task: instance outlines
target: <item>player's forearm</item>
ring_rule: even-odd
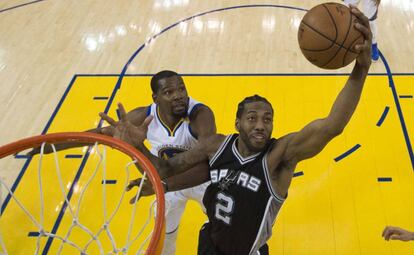
[[[357,62],[346,84],[337,97],[334,103],[330,113],[326,119],[327,123],[328,132],[333,134],[337,134],[341,133],[351,118],[359,102],[368,71],[369,67],[360,66]]]
[[[414,232],[411,232],[410,235],[410,240],[413,241],[414,241]]]
[[[414,241],[414,232],[408,231],[407,230],[408,234],[408,239],[412,241]]]
[[[196,186],[201,184],[209,180],[209,176],[208,167],[207,163],[203,164],[200,164],[180,174],[168,177],[169,178],[164,179],[164,181],[167,185],[168,189],[168,191],[173,191],[180,190]]]
[[[166,170],[168,170],[168,176],[175,175],[185,172],[194,167],[198,164],[204,162],[208,160],[206,153],[204,153],[202,149],[192,149],[192,150],[181,153],[178,154],[171,158],[166,161],[167,165]]]
[[[74,148],[82,147],[91,145],[91,143],[71,142],[64,142],[66,143],[54,144],[54,146],[56,151],[59,151]],[[44,154],[49,154],[53,152],[54,151],[51,144],[45,144],[43,151]],[[27,153],[28,156],[32,156],[40,153],[41,151],[41,147],[37,147]]]
[[[165,160],[159,158],[151,154],[149,150],[142,144],[135,147],[142,152],[151,162],[157,170],[159,174],[162,179],[164,178],[182,173],[190,169],[199,163],[208,160],[207,154],[203,151],[203,146],[199,146],[195,149],[188,151],[180,153],[169,159]]]
[[[135,147],[143,153],[146,158],[148,158],[157,170],[159,175],[160,175],[161,179],[168,175],[165,174],[171,171],[168,164],[166,160],[161,159],[153,155],[147,148],[144,144],[141,144]]]

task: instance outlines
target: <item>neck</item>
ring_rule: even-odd
[[[240,137],[237,139],[237,143],[236,145],[238,150],[242,157],[243,156],[245,158],[252,155],[256,154],[258,152],[250,150],[246,144],[240,138]]]
[[[168,126],[171,130],[175,128],[175,127],[182,118],[171,114],[170,115],[166,114],[163,114],[158,108],[158,113],[161,120],[164,124]]]

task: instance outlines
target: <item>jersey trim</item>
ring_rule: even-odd
[[[265,155],[262,160],[262,164],[265,177],[267,186],[268,186],[269,191],[274,198],[275,198],[278,203],[282,203],[286,200],[285,199],[279,196],[275,190],[274,190],[270,180],[268,167],[267,162],[267,155],[269,154],[265,154]]]
[[[257,242],[258,242],[264,226],[264,224],[266,221],[266,217],[269,211],[270,206],[273,199],[274,198],[270,196],[264,213],[262,217],[262,220],[254,242],[249,253],[250,254],[252,254],[253,250],[257,244]],[[258,247],[257,252],[257,254],[260,254],[259,249],[262,247]]]
[[[189,118],[193,112],[201,106],[204,106],[204,104],[200,103],[196,103],[188,113]]]
[[[240,154],[238,150],[236,144],[236,140],[237,142],[238,136],[234,141],[232,145],[232,149],[233,153],[239,161],[240,164],[243,165],[252,161],[256,159],[256,158],[260,153],[260,152],[253,155],[251,155],[245,158]]]
[[[174,136],[176,132],[182,124],[183,123],[185,119],[183,118],[182,117],[172,130],[164,123],[159,114],[159,108],[157,104],[156,109],[156,115],[159,121],[164,128],[167,132],[168,136],[172,137],[173,136]]]
[[[191,115],[192,113],[193,115],[193,112],[201,106],[205,106],[204,104],[200,103],[196,103],[189,111],[187,116],[188,116],[189,119]],[[193,138],[197,139],[198,141],[198,136],[195,134],[191,128],[191,122],[189,122],[188,128],[189,132]]]
[[[177,124],[173,130],[172,133],[173,134],[169,136],[175,136],[175,135],[177,131],[184,122],[186,120],[182,119],[177,123]]]
[[[198,140],[198,136],[195,134],[191,128],[191,124],[189,124],[188,127],[189,132],[192,137],[197,140]]]
[[[146,115],[147,118],[151,113],[151,106],[150,104],[147,108]]]
[[[220,155],[221,155],[225,148],[231,138],[232,136],[233,138],[233,133],[232,135],[228,135],[220,146],[216,153],[214,155],[210,160],[209,163],[210,167],[211,167]]]

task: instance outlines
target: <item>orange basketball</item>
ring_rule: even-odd
[[[309,10],[300,23],[298,34],[298,39],[301,51],[304,55],[312,64],[325,69],[337,69],[345,66],[352,62],[358,55],[354,48],[355,45],[363,43],[364,38],[361,32],[357,30],[354,26],[357,18],[351,12],[347,6],[337,3],[325,3],[316,6]]]

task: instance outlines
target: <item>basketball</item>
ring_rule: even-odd
[[[309,10],[300,23],[298,34],[298,39],[300,48],[304,56],[313,64],[321,68],[328,69],[337,69],[345,66],[352,62],[358,55],[354,48],[355,45],[363,43],[364,39],[362,33],[355,28],[354,25],[357,19],[351,12],[350,8],[344,5],[336,3],[325,3],[316,6]]]

